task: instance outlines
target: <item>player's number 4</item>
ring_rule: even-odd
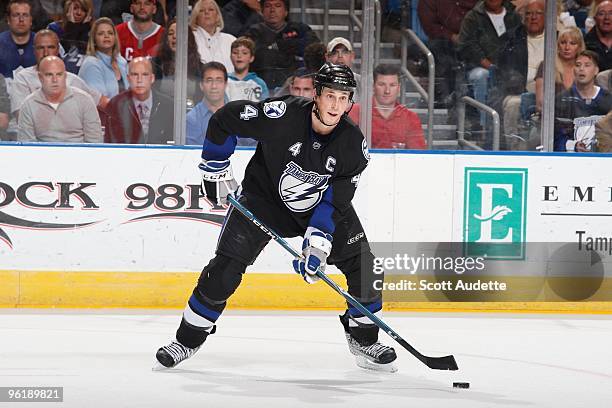
[[[252,118],[254,118],[258,116],[258,112],[256,108],[251,105],[246,105],[243,110],[240,114],[240,119],[243,120],[247,121]]]
[[[301,142],[297,142],[288,148],[288,151],[291,152],[292,156],[296,157],[300,152],[302,144]]]

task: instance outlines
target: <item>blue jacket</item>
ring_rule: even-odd
[[[78,75],[90,86],[109,98],[116,96],[119,92],[118,84],[113,70],[110,56],[98,51],[96,57],[90,56],[86,57],[79,71]],[[127,77],[127,62],[124,57],[117,55],[117,61],[125,90],[129,88]]]
[[[202,146],[207,132],[209,121],[213,114],[209,109],[204,100],[196,105],[186,116],[186,145],[198,145]],[[237,145],[240,146],[256,146],[257,142],[250,138],[239,138]]]
[[[212,113],[204,101],[201,101],[186,115],[186,145],[203,145],[204,140],[208,126],[209,121],[212,115]]]
[[[36,59],[34,53],[33,41],[34,37],[34,33],[31,33],[29,41],[25,46],[23,55],[19,55],[18,49],[10,34],[10,31],[7,31],[0,33],[0,73],[6,78],[13,78],[13,70],[19,67],[27,68],[36,64]]]

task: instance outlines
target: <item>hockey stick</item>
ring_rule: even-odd
[[[454,356],[450,355],[442,357],[431,357],[423,355],[418,351],[391,328],[383,321],[373,314],[351,295],[346,291],[340,287],[325,274],[318,269],[316,275],[340,295],[345,298],[347,302],[357,309],[392,338],[419,360],[430,368],[440,370],[457,370],[458,368]],[[260,221],[246,208],[241,204],[232,195],[228,195],[228,201],[246,217],[296,258],[303,259],[302,254],[297,252],[287,241]]]

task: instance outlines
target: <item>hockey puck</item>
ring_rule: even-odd
[[[458,388],[467,389],[470,387],[470,383],[466,382],[453,382],[453,388]]]

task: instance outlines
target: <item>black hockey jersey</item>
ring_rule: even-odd
[[[345,115],[330,135],[318,135],[312,129],[311,114],[314,102],[305,98],[286,96],[279,98],[273,98],[257,103],[246,101],[234,101],[219,109],[210,119],[201,157],[206,160],[225,160],[233,153],[238,138],[249,137],[259,142],[254,155],[247,166],[242,184],[242,193],[247,199],[248,207],[255,215],[282,235],[287,237],[301,235],[309,225],[332,234],[351,204],[361,173],[367,166],[369,159],[367,143],[359,128]]]

